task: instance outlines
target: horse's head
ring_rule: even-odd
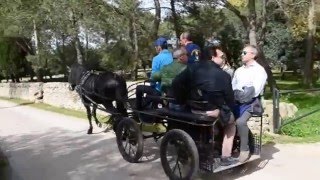
[[[69,84],[69,88],[72,92],[74,90],[76,86],[80,83],[81,78],[84,72],[86,72],[86,69],[82,66],[76,63],[74,64],[69,68],[68,69],[69,73],[68,80]]]

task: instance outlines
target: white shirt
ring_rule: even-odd
[[[232,84],[233,90],[241,90],[245,86],[253,86],[255,89],[255,97],[259,96],[263,91],[267,80],[267,74],[264,68],[259,64],[255,61],[253,63],[247,66],[243,66],[239,68],[235,71],[234,76],[232,80]]]

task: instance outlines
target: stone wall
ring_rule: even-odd
[[[0,96],[4,97],[13,98],[18,98],[30,101],[35,101],[40,95],[41,97],[43,83],[0,83]]]
[[[34,102],[42,102],[54,106],[62,108],[66,108],[85,111],[78,94],[74,91],[71,91],[67,88],[69,87],[68,83],[64,83],[58,82],[60,83],[0,83],[0,96],[5,97],[14,98],[18,98]],[[271,130],[272,123],[273,119],[273,105],[271,100],[264,100],[263,105],[265,109],[263,120],[263,131],[265,132]],[[293,117],[297,111],[297,107],[293,104],[286,103],[280,102],[280,116],[283,118],[289,117]],[[260,124],[260,119],[256,118],[251,118],[248,124],[250,128],[257,131]],[[135,82],[128,82],[127,85],[128,87]],[[128,96],[133,95],[131,91]],[[134,85],[131,89],[135,89]]]
[[[272,100],[263,100],[262,102],[264,109],[264,113],[262,123],[263,128],[263,132],[272,132],[273,120],[273,104]],[[292,103],[287,103],[281,102],[279,107],[280,115],[281,118],[290,118],[295,116],[295,114],[298,110],[298,108]],[[259,131],[260,123],[260,118],[258,117],[253,117],[249,120],[248,124],[249,128],[254,131]]]
[[[58,82],[60,83],[44,83],[43,88],[43,98],[42,102],[49,105],[56,106],[62,108],[67,108],[77,110],[85,110],[85,109],[78,94],[74,91],[70,91],[69,89],[69,85],[68,83],[64,83]]]

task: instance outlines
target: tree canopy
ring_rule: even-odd
[[[318,1],[290,0],[198,0],[191,1],[173,0],[150,0],[146,1],[136,0],[58,0],[2,0],[0,8],[0,64],[1,75],[5,77],[37,76],[40,80],[44,74],[67,74],[67,67],[75,62],[82,63],[93,69],[132,72],[133,78],[137,78],[137,69],[149,67],[154,54],[153,41],[159,36],[164,36],[168,38],[177,38],[182,31],[189,31],[194,35],[196,43],[202,46],[205,40],[213,36],[220,39],[230,62],[235,65],[239,65],[240,52],[244,44],[250,43],[258,46],[262,57],[261,62],[266,69],[282,64],[296,64],[295,69],[302,69],[307,78],[304,82],[309,85],[313,79],[312,72],[313,62],[318,60],[320,33],[317,28],[320,22],[318,9],[320,5]]]

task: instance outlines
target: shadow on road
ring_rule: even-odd
[[[116,140],[110,133],[106,133],[87,135],[85,130],[77,132],[65,130],[60,128],[52,128],[44,131],[46,132],[21,135],[14,135],[2,137],[5,143],[6,148],[11,150],[9,153],[9,160],[19,164],[22,169],[14,170],[16,179],[34,180],[39,179],[53,180],[60,179],[72,179],[83,180],[92,179],[96,180],[115,179],[146,179],[167,179],[158,160],[158,145],[151,141],[145,143],[144,154],[142,159],[142,163],[129,163],[124,160],[120,154],[117,147]]]
[[[214,174],[207,173],[203,174],[201,174],[200,178],[205,180],[214,179],[232,180],[249,175],[253,173],[263,169],[268,163],[269,161],[273,159],[273,154],[274,154],[280,151],[275,147],[275,143],[270,143],[263,146],[262,149],[261,159],[257,159],[257,160],[246,163],[234,168],[227,170]]]
[[[114,136],[109,133],[102,133],[91,135],[87,135],[85,129],[81,131],[70,131],[60,128],[52,128],[41,132],[31,134],[19,135],[14,135],[2,137],[8,148],[12,150],[9,155],[9,158],[22,166],[23,170],[14,171],[20,174],[15,174],[16,177],[20,176],[27,180],[45,179],[49,180],[58,179],[76,179],[80,180],[91,179],[99,180],[112,179],[167,179],[167,178],[161,166],[159,155],[159,151],[160,141],[155,143],[153,139],[149,139],[144,142],[144,152],[140,163],[129,163],[124,160],[118,150]],[[200,179],[222,179],[227,180],[242,177],[263,169],[269,160],[273,159],[273,154],[279,151],[273,144],[268,144],[263,147],[262,152],[262,159],[245,164],[238,167],[215,174],[201,174]]]

